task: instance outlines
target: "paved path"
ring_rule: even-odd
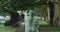
[[[24,28],[25,27],[21,26],[17,28],[15,32],[24,32]]]

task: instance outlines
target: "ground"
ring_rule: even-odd
[[[42,32],[60,32],[60,28],[59,27],[55,27],[48,25],[47,21],[39,21],[39,26],[40,24],[39,31]],[[0,24],[0,32],[15,32],[16,30],[14,28],[6,26],[3,26],[3,24]]]
[[[40,32],[60,32],[60,28],[58,27],[56,27],[48,25],[47,21],[39,21],[40,27],[39,25]]]
[[[0,32],[15,32],[15,29],[11,27],[5,26],[2,24],[0,24]]]

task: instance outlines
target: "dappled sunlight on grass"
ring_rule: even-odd
[[[37,23],[39,23],[39,25],[48,25],[47,21],[41,20]]]

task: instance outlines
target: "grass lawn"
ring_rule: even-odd
[[[47,21],[41,20],[37,23],[39,23],[39,25],[48,25]]]
[[[0,24],[0,32],[14,32],[16,30],[11,27],[5,26],[2,24]]]
[[[39,24],[41,28],[42,26],[44,30],[42,31],[47,32],[60,32],[60,27],[56,27],[48,25],[47,21],[39,21]]]

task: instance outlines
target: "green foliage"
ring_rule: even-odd
[[[5,12],[6,10],[7,12],[14,11],[27,9],[32,7],[32,8],[36,6],[41,6],[42,8],[42,3],[44,2],[36,0],[0,0],[0,9],[1,7],[0,11],[4,10],[3,11]],[[37,3],[35,2],[37,1]]]
[[[9,11],[7,12],[13,11],[15,11],[26,8],[21,4],[24,2],[20,2],[23,0],[1,0],[0,5],[0,9],[1,7],[0,11],[4,10],[2,11]]]
[[[35,13],[39,15],[42,15],[40,14],[45,15],[47,14],[47,9],[46,5],[41,5],[36,7],[35,8]]]

